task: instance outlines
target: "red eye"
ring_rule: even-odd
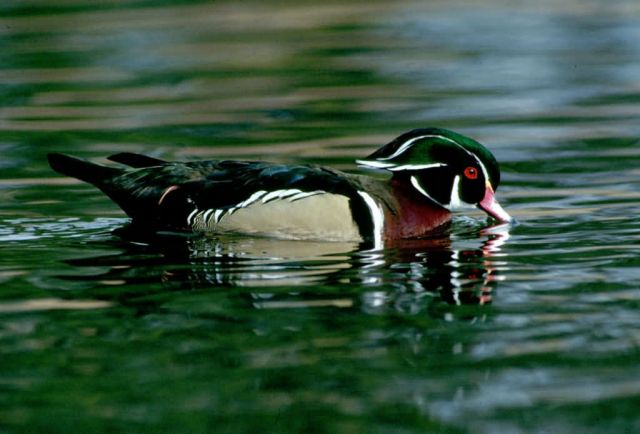
[[[478,178],[478,172],[476,168],[474,167],[467,167],[466,169],[465,167],[464,173],[465,177],[471,180],[474,180]]]

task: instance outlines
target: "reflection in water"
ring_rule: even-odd
[[[116,287],[130,291],[136,284],[158,282],[163,284],[153,291],[157,294],[170,290],[188,290],[209,291],[214,288],[237,287],[248,288],[251,306],[262,309],[306,308],[331,306],[345,308],[357,308],[372,314],[395,312],[414,314],[426,311],[437,302],[455,305],[481,305],[491,302],[493,288],[499,279],[499,269],[504,269],[505,263],[499,261],[501,247],[509,237],[508,225],[502,225],[483,229],[459,242],[447,231],[428,239],[408,240],[382,251],[360,250],[358,244],[278,240],[265,238],[184,236],[175,234],[131,235],[134,231],[131,227],[119,231],[127,251],[119,254],[67,261],[75,266],[107,268],[98,275],[65,278],[97,281],[104,285],[98,296],[103,299],[122,295]],[[135,293],[126,297],[118,297],[126,303],[135,299]],[[340,293],[335,288],[352,288]],[[146,285],[145,297],[151,290]]]
[[[1,324],[0,432],[204,431],[243,432],[638,432],[639,355],[640,198],[640,4],[637,0],[537,2],[474,1],[266,2],[139,1],[33,0],[0,2],[0,96],[0,249]],[[112,236],[109,231],[126,221],[100,193],[67,179],[53,178],[43,154],[56,150],[93,158],[127,150],[178,160],[201,158],[263,159],[287,163],[311,162],[351,171],[354,161],[394,134],[427,123],[465,131],[489,144],[503,167],[502,198],[526,225],[509,230],[455,222],[446,233],[377,252],[363,252],[355,245],[285,243],[266,240]]]

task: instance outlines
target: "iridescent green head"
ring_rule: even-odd
[[[498,163],[492,153],[477,141],[452,131],[438,128],[425,128],[413,130],[398,137],[358,163],[364,166],[391,171],[398,179],[405,179],[422,195],[439,205],[452,211],[472,207],[479,207],[493,217],[501,221],[511,221],[511,217],[505,212],[495,199],[495,193],[500,182],[500,172]]]

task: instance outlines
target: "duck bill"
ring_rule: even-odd
[[[498,202],[495,197],[495,193],[490,185],[487,184],[484,197],[482,201],[478,205],[478,207],[485,211],[489,215],[499,221],[504,222],[510,222],[514,219],[506,212]]]

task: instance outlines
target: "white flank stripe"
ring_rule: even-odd
[[[191,226],[192,224],[192,220],[196,214],[197,214],[199,210],[196,207],[188,216],[186,222],[187,220],[187,225]]]
[[[216,209],[214,215],[214,220],[216,224],[220,221],[221,216],[224,211],[221,209]]]
[[[279,196],[281,190],[277,190],[269,193],[262,198],[262,203],[266,203],[266,202]]]
[[[290,189],[288,190],[284,190],[280,197],[282,199],[301,193],[303,193],[301,190],[297,189]]]
[[[276,190],[269,193],[265,195],[262,199],[262,203],[265,203],[271,200],[276,199],[280,199],[293,195],[300,193],[302,193],[302,191],[298,189],[287,189],[285,190]]]
[[[213,209],[209,209],[204,213],[203,218],[203,222],[206,224],[210,216],[214,211]]]
[[[293,202],[297,200],[312,196],[325,193],[325,191],[321,190],[314,190],[316,191],[306,192],[302,192],[294,195],[288,198],[289,202]]]
[[[258,191],[253,193],[250,197],[239,204],[236,206],[243,208],[248,206],[259,199],[268,192],[264,190],[260,190]]]
[[[367,193],[362,191],[358,191],[358,193],[363,199],[368,207],[370,211],[373,223],[374,229],[374,249],[377,250],[381,249],[383,245],[382,242],[384,219],[384,213],[380,207],[371,196]]]
[[[274,199],[279,199],[286,190],[276,190],[269,193],[262,198],[262,203],[266,203],[267,202]]]

